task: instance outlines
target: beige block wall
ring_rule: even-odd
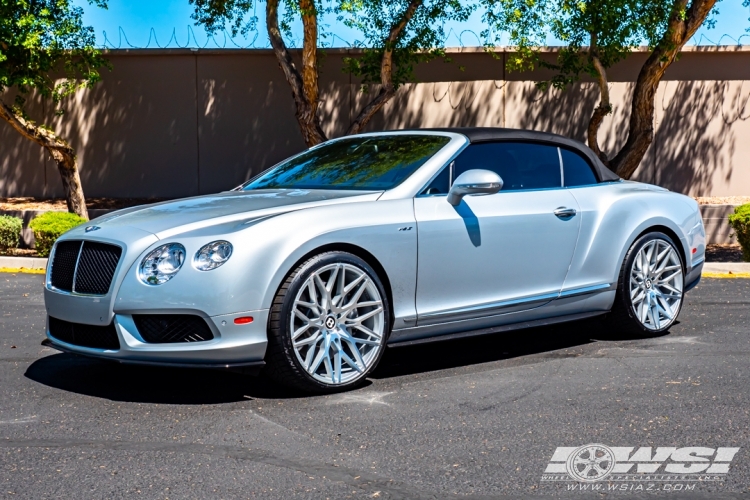
[[[305,148],[295,120],[291,92],[270,50],[153,51],[139,50],[110,52],[113,72],[104,71],[103,81],[92,90],[79,93],[64,104],[69,113],[57,118],[47,104],[31,100],[29,111],[33,119],[50,124],[77,149],[85,192],[89,196],[130,197],[178,197],[229,189],[280,160]],[[750,128],[750,51],[715,48],[686,51],[668,72],[656,95],[655,139],[634,179],[655,183],[690,195],[750,195]],[[540,91],[534,82],[545,77],[545,73],[508,73],[503,69],[507,54],[499,51],[497,59],[474,48],[450,53],[453,62],[434,61],[417,67],[417,81],[403,86],[395,97],[372,121],[367,130],[456,126],[497,126],[552,131],[584,141],[587,121],[599,98],[593,82],[582,82],[564,91]],[[0,124],[0,196],[62,196],[62,191],[56,168],[39,147],[23,139],[5,123]],[[328,50],[322,61],[320,114],[325,132],[333,137],[343,134],[349,123],[372,96],[361,93],[358,82],[342,71],[344,50]],[[628,100],[645,53],[637,53],[609,71],[614,114],[604,120],[599,140],[605,151],[613,151],[624,142],[629,109]]]

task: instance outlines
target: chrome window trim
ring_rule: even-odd
[[[602,184],[606,184],[610,183],[623,181],[623,179],[611,180],[600,180],[596,167],[592,166],[588,158],[578,151],[569,147],[558,147],[561,165],[561,175],[563,178],[563,187],[567,189],[571,189],[595,186]],[[579,156],[587,165],[593,174],[596,182],[592,184],[586,184],[574,186],[566,186],[564,182],[564,163],[561,154],[561,149],[564,149],[570,153]]]
[[[559,298],[566,298],[612,290],[616,288],[610,283],[603,283],[605,284],[594,285],[575,288],[570,289],[566,290],[562,290],[559,295]]]

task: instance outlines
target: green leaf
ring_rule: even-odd
[[[13,87],[20,93],[15,101],[14,109],[20,116],[24,116],[25,96],[34,91],[45,98],[50,98],[57,103],[82,88],[89,88],[100,79],[98,68],[110,66],[99,50],[95,48],[95,37],[93,28],[83,25],[83,10],[68,0],[0,0],[0,94]],[[89,0],[93,4],[106,8],[106,0]]]

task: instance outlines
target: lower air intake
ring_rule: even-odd
[[[68,322],[57,318],[49,317],[49,331],[51,336],[56,339],[66,343],[83,347],[95,348],[113,350],[118,350],[120,347],[119,341],[114,324],[103,326],[92,325]]]
[[[143,340],[148,343],[167,343],[200,342],[214,339],[213,333],[203,318],[193,315],[152,315],[133,315],[134,322]]]

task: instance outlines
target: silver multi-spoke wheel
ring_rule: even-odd
[[[633,310],[638,321],[648,330],[663,330],[670,326],[676,318],[679,312],[683,296],[684,282],[683,270],[680,258],[674,247],[668,242],[662,239],[652,239],[640,248],[633,261],[630,273],[629,290]]]
[[[311,377],[322,383],[329,385],[341,385],[353,382],[365,375],[378,357],[386,330],[386,319],[382,298],[377,286],[365,271],[354,265],[345,263],[333,263],[315,270],[304,282],[295,297],[289,319],[291,342],[298,361]]]

